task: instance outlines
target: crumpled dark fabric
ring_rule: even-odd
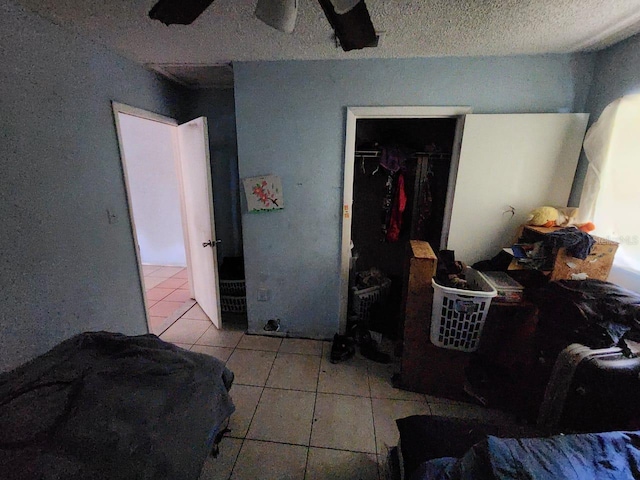
[[[211,356],[185,350],[161,340],[154,335],[129,336],[107,332],[86,332],[64,341],[48,352],[11,371],[0,373],[0,477],[5,480],[59,479],[70,480],[118,480],[147,479],[185,480],[197,478],[210,451],[213,437],[235,409],[228,391],[233,380],[233,373],[219,360]]]
[[[397,147],[383,147],[381,153],[380,161],[380,165],[390,172],[394,173],[403,168],[406,162],[407,156],[405,152],[401,149]]]
[[[532,294],[532,299],[540,308],[539,330],[549,329],[555,332],[554,337],[562,334],[565,338],[555,339],[567,344],[580,343],[591,348],[605,348],[619,344],[623,338],[634,341],[640,341],[640,294],[631,291],[609,282],[593,279],[584,280],[561,280],[549,282],[546,286]]]
[[[582,260],[586,259],[590,252],[592,247],[595,243],[595,239],[589,234],[574,227],[568,227],[545,235],[545,245],[555,248],[565,247],[570,255],[574,257]]]

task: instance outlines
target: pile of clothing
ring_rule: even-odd
[[[455,260],[455,252],[452,250],[441,250],[437,256],[438,259],[435,280],[438,285],[446,287],[467,290],[473,290],[465,278],[465,273],[466,266],[463,262]]]
[[[356,275],[356,288],[359,290],[368,288],[376,286],[380,286],[384,284],[387,278],[383,272],[376,267],[372,267],[371,269],[365,271],[357,272]]]

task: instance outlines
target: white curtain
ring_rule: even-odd
[[[584,149],[589,163],[580,202],[580,221],[593,221],[596,227],[594,234],[619,242],[619,248],[615,258],[615,264],[619,267],[640,272],[640,94],[625,96],[614,101],[604,109],[597,122],[592,125],[585,136]]]

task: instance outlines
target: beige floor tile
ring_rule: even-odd
[[[252,440],[245,440],[230,479],[235,480],[303,480],[307,454],[307,447],[294,445],[277,444]]]
[[[371,398],[318,393],[316,401],[314,420],[311,438],[311,446],[372,453],[376,452],[371,403]]]
[[[160,277],[169,278],[177,274],[182,271],[185,267],[163,266],[158,269],[152,272],[154,277]]]
[[[315,397],[315,393],[290,390],[285,390],[265,388],[264,390],[247,434],[247,438],[261,440],[303,445],[308,445],[310,436],[313,416]]]
[[[374,454],[317,448],[311,447],[309,450],[305,480],[378,480],[378,467],[376,454]]]
[[[370,394],[367,369],[366,364],[359,362],[358,359],[352,359],[354,362],[346,362],[335,364],[330,363],[325,357],[323,357],[320,370],[318,386],[318,392],[329,393],[334,393],[369,397]]]
[[[148,276],[153,272],[161,268],[161,265],[142,265],[142,269],[143,273],[144,276]]]
[[[231,430],[227,435],[238,438],[244,438],[246,435],[262,393],[263,387],[250,386],[234,384],[229,392],[231,396],[236,409],[230,418],[229,429]]]
[[[187,318],[197,320],[205,320],[210,322],[209,318],[204,312],[200,306],[196,304],[183,315],[183,318]]]
[[[186,350],[190,350],[190,349],[192,345],[187,343],[171,342],[169,343],[171,343],[176,346],[177,346]]]
[[[162,288],[156,287],[151,289],[146,292],[147,301],[158,301],[163,299],[173,292],[175,291],[172,289]]]
[[[459,402],[448,401],[444,399],[440,399],[436,402],[429,402],[430,408],[432,415],[485,420],[495,424],[512,424],[516,423],[515,417],[502,411],[486,408],[479,405],[467,404]]]
[[[177,289],[168,295],[163,299],[165,301],[184,302],[192,298],[188,290]]]
[[[368,365],[368,375],[372,398],[398,399],[403,400],[425,401],[424,395],[417,393],[399,389],[393,387],[392,378],[395,373],[399,371],[399,365],[393,364],[382,364],[372,363]]]
[[[224,347],[235,348],[238,344],[244,334],[242,331],[224,330],[225,329],[219,330],[213,325],[209,323],[209,326],[203,335],[195,342],[199,345],[202,345]]]
[[[158,317],[148,316],[148,325],[150,333],[157,334],[155,335],[160,335],[164,329],[164,324],[166,317]]]
[[[278,353],[275,360],[266,385],[267,387],[298,390],[311,391],[315,392],[317,387],[318,377],[320,362],[320,357],[294,354]]]
[[[177,278],[188,279],[188,272],[186,268],[184,268],[174,275],[173,274],[173,278]]]
[[[228,437],[224,437],[219,445],[219,453],[217,457],[209,456],[206,461],[200,476],[198,480],[228,480],[242,445],[242,440]]]
[[[179,319],[164,332],[161,336],[163,340],[174,343],[187,343],[191,345],[195,344],[198,339],[208,328],[208,324],[200,321],[184,319]]]
[[[322,341],[306,339],[298,339],[284,338],[280,347],[279,352],[321,356],[322,354]]]
[[[429,405],[424,401],[420,402],[401,400],[379,399],[372,399],[375,428],[375,434],[377,446],[377,452],[383,454],[387,452],[387,448],[396,446],[399,438],[397,426],[394,420],[408,416],[421,414],[426,415],[430,414]]]
[[[145,276],[143,281],[144,285],[146,291],[150,290],[154,288],[167,279],[162,277]]]
[[[196,344],[191,347],[191,351],[206,354],[216,358],[224,362],[226,362],[232,353],[233,352],[233,348],[222,347],[199,345]]]
[[[151,300],[147,299],[147,309],[149,309],[157,303],[160,301],[158,300]]]
[[[272,352],[252,350],[244,350],[236,349],[228,360],[226,366],[234,372],[235,377],[234,382],[237,384],[247,385],[264,386],[266,382],[276,355],[276,353]]]
[[[183,302],[163,300],[159,301],[149,308],[149,314],[152,316],[162,316],[166,317],[170,315],[177,310],[182,306]]]
[[[163,288],[171,288],[176,289],[181,287],[187,283],[187,279],[172,278],[168,278],[163,281],[157,285],[158,287]]]
[[[245,335],[241,340],[237,346],[237,348],[253,350],[260,350],[277,352],[279,350],[282,339],[277,337],[264,336],[258,335]]]

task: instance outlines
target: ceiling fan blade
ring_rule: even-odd
[[[298,0],[258,0],[255,12],[255,16],[264,23],[280,31],[287,33],[292,33],[295,27],[298,5]]]
[[[318,0],[344,51],[376,46],[378,40],[367,8],[364,0],[359,1],[349,10],[342,14],[337,13],[334,1],[342,12],[344,5],[348,8],[349,1],[347,0]]]
[[[158,20],[167,25],[176,24],[189,25],[215,0],[159,0],[149,12],[149,17],[153,19]]]
[[[333,5],[334,9],[337,14],[344,14],[354,8],[360,0],[330,0]]]

